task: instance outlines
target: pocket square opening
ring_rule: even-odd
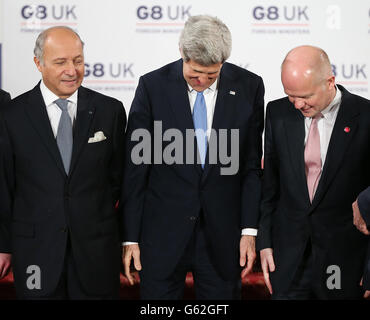
[[[104,131],[98,131],[94,133],[94,137],[90,137],[88,141],[88,143],[90,143],[99,142],[104,140],[107,139],[103,132]]]

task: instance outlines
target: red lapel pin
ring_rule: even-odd
[[[349,127],[345,127],[344,130],[347,134],[348,133],[350,132],[350,128]]]

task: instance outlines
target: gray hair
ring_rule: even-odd
[[[35,57],[40,60],[41,64],[43,64],[44,46],[46,40],[50,31],[54,29],[65,29],[70,31],[74,33],[78,38],[81,42],[83,48],[84,47],[84,43],[81,39],[79,35],[73,29],[66,26],[56,26],[47,29],[41,32],[38,36],[35,43],[34,52]]]
[[[225,62],[229,57],[231,52],[231,44],[232,46],[231,34],[226,25],[219,18],[206,15],[197,15],[189,18],[185,24],[185,26],[180,36],[179,45],[182,55],[186,62],[192,60],[204,66],[208,66],[213,64]]]

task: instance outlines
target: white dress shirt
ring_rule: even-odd
[[[332,132],[337,116],[340,106],[342,96],[341,92],[337,87],[336,94],[334,98],[330,104],[325,109],[321,111],[323,117],[318,120],[318,128],[320,139],[320,147],[322,167],[324,166],[325,161],[330,140]],[[305,145],[307,140],[310,126],[313,118],[305,117]]]
[[[50,122],[54,136],[56,138],[59,123],[62,111],[54,102],[60,98],[47,88],[43,81],[41,81],[40,88],[42,96],[43,97]],[[72,120],[72,126],[76,118],[77,108],[77,103],[78,89],[68,98],[68,112]]]
[[[217,86],[218,80],[216,80],[211,86],[203,91],[203,94],[206,106],[207,112],[207,133],[206,131],[208,141],[209,141],[211,132],[214,112],[218,91]],[[197,95],[197,91],[195,90],[188,84],[188,94],[190,105],[191,110],[191,114],[193,114],[194,107]]]

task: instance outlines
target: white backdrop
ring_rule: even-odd
[[[14,97],[31,88],[39,81],[40,75],[33,62],[33,50],[35,39],[40,31],[53,25],[68,25],[77,31],[85,43],[86,76],[83,85],[117,98],[123,102],[128,112],[140,76],[145,73],[179,58],[178,39],[184,23],[190,15],[209,14],[217,16],[227,24],[233,36],[233,50],[229,61],[246,68],[262,76],[266,87],[265,102],[284,96],[280,80],[280,65],[285,54],[293,47],[303,44],[317,45],[327,51],[336,73],[337,81],[353,92],[370,99],[368,79],[370,52],[370,0],[281,0],[229,0],[225,1],[199,0],[60,0],[37,1],[29,0],[1,0],[0,39],[2,43],[2,87]]]

